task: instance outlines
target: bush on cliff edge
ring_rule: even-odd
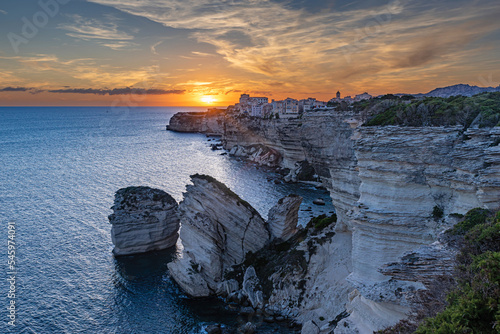
[[[458,265],[457,270],[457,278],[458,286],[447,297],[448,306],[443,311],[432,318],[428,319],[414,332],[418,334],[443,333],[500,333],[500,210],[494,217],[485,209],[474,209],[469,212],[463,221],[455,226],[449,233],[456,234],[465,233],[461,250],[457,258]]]
[[[424,302],[418,311],[416,316],[403,320],[394,326],[378,332],[380,334],[449,334],[462,333],[481,334],[500,333],[500,211],[493,215],[491,211],[480,208],[476,208],[468,212],[461,221],[445,233],[449,243],[459,248],[459,253],[456,260],[457,264],[455,277],[437,277],[435,284],[422,292],[436,297],[448,291],[445,306],[439,299],[432,302]]]

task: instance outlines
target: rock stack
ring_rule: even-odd
[[[116,256],[129,255],[164,249],[174,246],[177,243],[179,227],[178,204],[170,195],[163,191],[146,187],[129,187],[117,191],[112,209],[114,213],[109,216],[109,220],[112,225],[111,233],[112,241],[115,246],[113,252]]]
[[[188,185],[184,198],[179,207],[182,227],[180,236],[184,247],[182,255],[175,261],[168,265],[171,275],[187,294],[194,297],[200,297],[214,295],[223,281],[223,276],[232,266],[243,262],[246,254],[260,250],[270,239],[270,234],[265,221],[255,209],[224,185],[210,176],[200,175],[194,175],[190,177],[194,185]]]
[[[291,195],[279,200],[278,204],[271,208],[268,215],[268,224],[273,238],[281,239],[285,241],[289,239],[297,232],[298,214],[302,201],[302,197],[295,195]]]

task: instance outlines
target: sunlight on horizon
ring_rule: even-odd
[[[213,104],[218,101],[213,97],[211,96],[203,96],[199,99],[204,103],[209,104]]]

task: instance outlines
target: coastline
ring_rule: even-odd
[[[392,326],[418,306],[408,301],[415,292],[425,287],[424,281],[411,283],[391,279],[391,273],[382,274],[380,270],[385,264],[398,262],[403,256],[438,241],[439,234],[457,222],[449,214],[454,213],[462,214],[476,207],[485,207],[493,210],[498,209],[499,198],[498,169],[484,161],[498,161],[498,149],[490,149],[500,135],[499,128],[469,129],[464,137],[473,140],[461,140],[460,127],[415,128],[391,126],[362,127],[358,114],[347,113],[305,113],[300,119],[268,120],[230,115],[203,115],[194,127],[195,132],[213,131],[221,135],[223,146],[231,155],[252,161],[268,163],[254,148],[256,144],[268,148],[264,155],[269,157],[269,152],[280,155],[277,166],[289,169],[289,180],[294,181],[290,175],[300,173],[301,162],[306,161],[330,193],[339,218],[335,228],[336,235],[329,242],[345,252],[343,258],[328,252],[321,256],[337,264],[327,264],[322,270],[331,272],[347,265],[349,269],[346,276],[339,278],[348,289],[343,292],[329,284],[319,287],[324,291],[332,290],[342,294],[336,296],[311,298],[304,304],[293,307],[283,307],[282,311],[303,324],[313,320],[322,333],[331,330],[342,334],[342,328],[351,328],[377,330]],[[347,310],[346,316],[337,327],[316,319],[333,319]],[[443,207],[444,217],[437,222],[429,216],[433,208]],[[319,288],[315,282],[319,277],[317,273],[306,282],[306,292]],[[340,309],[330,305],[332,297],[346,305]],[[292,297],[288,294],[276,293],[277,303]],[[402,290],[401,296],[389,297],[394,289]],[[428,270],[438,276],[437,268],[432,263]],[[367,308],[376,306],[380,310],[374,315]],[[380,228],[385,221],[389,222],[389,228]],[[453,264],[448,262],[448,270],[452,270]],[[453,172],[453,168],[467,174]],[[206,124],[218,124],[215,128]],[[388,250],[380,252],[380,246]],[[407,166],[401,171],[398,166]],[[375,296],[371,291],[380,291]]]

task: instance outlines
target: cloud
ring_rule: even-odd
[[[16,77],[22,77],[29,78],[35,75],[52,76],[56,75],[60,78],[57,83],[49,82],[44,86],[51,86],[63,84],[69,82],[72,86],[109,87],[126,86],[131,87],[135,86],[144,87],[158,87],[169,73],[161,73],[158,65],[148,66],[141,65],[134,68],[134,64],[124,67],[114,65],[111,59],[107,65],[105,60],[101,59],[88,58],[62,59],[55,55],[47,54],[37,54],[29,56],[16,56],[10,57],[0,56],[0,60],[3,59],[14,63],[10,66],[13,68],[17,66],[16,73]],[[23,86],[28,85],[32,85],[32,81],[26,79],[21,81],[17,80],[4,81],[4,84],[12,86],[17,85]]]
[[[104,43],[100,43],[100,45],[110,48],[114,50],[130,49],[130,48],[138,46],[138,44],[130,42],[120,41],[116,41],[114,42]]]
[[[6,15],[8,14],[9,13],[4,10],[1,10],[0,8],[0,13],[1,13],[5,15]]]
[[[225,95],[227,95],[231,93],[243,93],[244,91],[236,89],[232,90],[229,90],[225,92]]]
[[[160,41],[152,45],[150,49],[152,54],[157,55],[159,55],[159,53],[158,53],[156,48],[164,42],[165,41]]]
[[[68,89],[48,90],[48,92],[53,93],[60,93],[83,94],[106,95],[136,95],[159,95],[180,94],[184,94],[186,90],[172,90],[154,89],[132,88],[128,87],[126,88],[102,89]]]
[[[5,88],[0,88],[0,92],[29,92],[35,94],[43,92],[56,93],[82,94],[105,95],[113,96],[114,95],[160,95],[181,94],[185,94],[186,90],[174,90],[154,89],[134,88],[128,87],[124,88],[104,89],[94,89],[90,88],[86,89],[76,88],[69,88],[48,90],[44,89],[39,89],[27,87],[3,87]]]
[[[43,90],[31,87],[10,87],[10,86],[8,87],[0,88],[0,92],[28,92],[31,94],[37,94],[43,92]]]
[[[254,75],[254,79],[261,78],[260,89],[267,81],[284,83],[291,91],[308,87],[312,91],[321,91],[327,86],[366,84],[366,76],[371,75],[374,79],[392,72],[395,80],[400,80],[399,70],[428,67],[444,60],[451,65],[457,61],[456,55],[484,36],[486,30],[490,32],[500,28],[500,23],[489,20],[486,27],[472,24],[466,27],[467,23],[474,21],[481,22],[493,14],[498,17],[500,7],[496,1],[482,0],[471,2],[463,0],[445,1],[439,4],[421,0],[404,0],[356,2],[339,10],[333,5],[318,11],[309,11],[299,5],[297,1],[254,0],[250,1],[234,0],[213,1],[207,0],[89,0],[97,3],[110,6],[131,14],[144,17],[172,28],[191,30],[191,36],[199,42],[214,45],[217,51],[233,68],[243,70]],[[422,36],[453,36],[467,35],[467,38],[456,38],[448,42],[440,38],[430,41],[421,40]],[[409,41],[417,42],[411,47]],[[278,86],[271,84],[269,88]]]
[[[206,57],[212,57],[215,55],[213,54],[207,53],[195,51],[192,51],[191,53],[197,56]]]
[[[21,87],[5,87],[0,89],[0,92],[25,92],[30,90],[33,88]]]
[[[205,82],[191,81],[187,81],[189,82],[181,83],[178,85],[189,86],[206,86],[211,85],[214,83],[212,82]]]
[[[94,41],[98,44],[115,50],[119,50],[139,46],[131,41],[134,40],[134,36],[120,30],[117,22],[119,20],[108,14],[106,23],[96,19],[88,19],[78,15],[69,15],[70,19],[74,23],[70,24],[60,24],[57,28],[67,31],[66,35],[75,38],[87,41]]]

